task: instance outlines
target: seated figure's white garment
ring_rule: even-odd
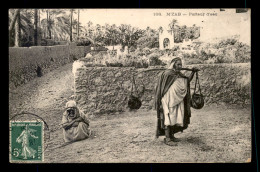
[[[165,119],[165,125],[168,126],[172,126],[177,124],[181,126],[183,126],[184,110],[184,102],[183,100],[187,92],[187,79],[183,78],[177,78],[173,84],[172,84],[167,92],[163,97],[161,101],[162,103],[163,110]]]
[[[89,124],[90,122],[88,118],[88,115],[84,114],[80,109],[77,117],[81,116],[83,118],[84,122],[79,122],[77,126],[73,127],[70,128],[66,130],[63,127],[63,133],[65,142],[69,142],[81,140],[89,137],[90,133]],[[63,123],[71,122],[72,120],[67,117],[67,113],[65,112],[64,112],[62,120],[62,124]]]

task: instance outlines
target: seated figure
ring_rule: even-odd
[[[62,123],[64,139],[65,142],[72,142],[82,140],[87,138],[90,136],[91,132],[89,128],[89,124],[90,122],[87,115],[86,115],[80,110],[78,108],[75,101],[71,100],[66,103],[66,109],[64,113],[63,112]]]

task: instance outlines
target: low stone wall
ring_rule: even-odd
[[[37,72],[36,72],[38,65],[41,69],[42,75],[52,70],[70,62],[76,59],[83,57],[89,51],[87,47],[81,46],[76,46],[73,44],[71,45],[44,46],[22,47],[9,47],[9,82],[10,88],[14,88],[22,84],[26,83],[37,76]]]
[[[137,90],[141,91],[145,87],[144,95],[141,97],[142,103],[141,109],[149,109],[153,108],[154,102],[154,91],[157,81],[158,75],[161,71],[157,70],[142,72],[148,69],[139,69],[124,67],[87,67],[83,65],[77,68],[74,73],[75,83],[75,94],[76,100],[81,108],[86,113],[105,113],[121,111],[125,111],[127,107],[128,98],[131,92],[132,75],[135,75]],[[235,104],[251,104],[251,79],[250,64],[226,64],[190,65],[185,67],[191,68],[195,66],[200,69],[199,76],[202,93],[205,97],[206,104],[221,103],[221,102]],[[191,93],[193,93],[195,75],[191,84]],[[184,73],[188,76],[190,72]]]

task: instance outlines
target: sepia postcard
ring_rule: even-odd
[[[251,70],[251,9],[223,8],[205,9],[82,9],[9,9],[9,157],[9,163],[248,163],[252,161]]]

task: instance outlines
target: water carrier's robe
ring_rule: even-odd
[[[155,92],[155,108],[157,112],[157,119],[156,138],[165,134],[164,116],[162,107],[162,103],[161,101],[163,97],[167,92],[171,86],[176,80],[179,77],[188,79],[187,80],[187,93],[183,100],[184,102],[184,113],[183,126],[176,126],[173,132],[174,133],[181,132],[187,128],[190,123],[191,112],[190,107],[190,98],[191,100],[190,91],[190,84],[188,78],[181,73],[180,72],[178,73],[173,70],[168,69],[164,71],[159,75],[159,76]]]

